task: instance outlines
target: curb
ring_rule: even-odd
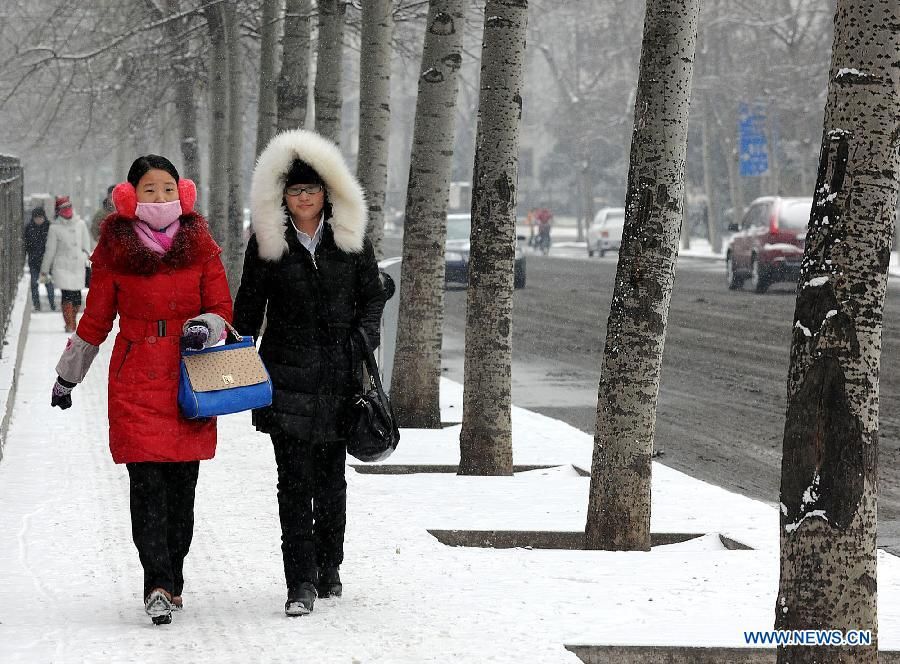
[[[0,460],[2,460],[6,437],[12,415],[19,375],[25,347],[25,341],[30,321],[31,308],[28,304],[29,300],[29,285],[27,277],[23,274],[18,285],[11,316],[11,324],[3,341],[3,356],[0,360],[0,416]]]

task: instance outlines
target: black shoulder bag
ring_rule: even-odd
[[[363,329],[359,328],[353,332],[362,340],[366,368],[368,375],[368,385],[363,385],[360,393],[354,395],[350,408],[347,442],[347,452],[358,460],[365,462],[381,461],[389,457],[397,447],[400,435],[388,396],[384,393],[377,364],[370,343]]]

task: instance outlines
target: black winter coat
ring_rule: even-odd
[[[28,260],[29,269],[33,274],[39,272],[45,251],[50,225],[50,221],[45,221],[39,225],[30,220],[26,225],[24,231],[24,245]]]
[[[288,223],[285,234],[289,250],[277,263],[259,258],[256,235],[250,237],[246,251],[242,279],[235,301],[234,324],[240,334],[258,336],[265,315],[266,325],[259,352],[273,382],[273,402],[271,407],[254,411],[253,420],[257,430],[267,433],[284,433],[299,439],[320,443],[343,438],[349,398],[360,390],[363,354],[351,337],[351,329],[362,327],[374,347],[380,342],[379,329],[385,298],[372,245],[367,239],[360,254],[344,252],[336,246],[330,224],[325,222],[314,259],[298,240],[293,224]]]

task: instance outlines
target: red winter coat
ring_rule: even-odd
[[[106,339],[118,313],[119,329],[110,361],[108,385],[109,444],[115,463],[150,461],[190,461],[213,458],[216,445],[216,419],[193,421],[182,418],[177,405],[180,354],[179,341],[183,322],[202,313],[214,313],[231,322],[232,303],[219,248],[209,233],[206,221],[195,213],[184,215],[170,250],[161,257],[143,245],[136,235],[130,218],[114,213],[103,221],[98,246],[91,257],[93,272],[85,309],[77,329],[78,336],[88,343],[99,346]]]

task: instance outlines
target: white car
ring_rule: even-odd
[[[596,253],[603,257],[607,251],[614,250],[618,252],[620,248],[625,216],[625,208],[604,207],[598,211],[588,229],[587,238],[587,247],[588,255],[592,257]]]

